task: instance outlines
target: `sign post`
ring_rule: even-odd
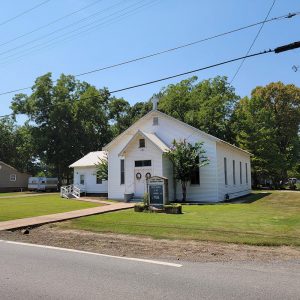
[[[153,176],[147,180],[147,187],[149,198],[149,205],[152,206],[161,206],[165,205],[169,203],[168,198],[168,179],[165,177]]]

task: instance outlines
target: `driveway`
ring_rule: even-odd
[[[178,299],[295,299],[299,299],[300,291],[300,261],[283,262],[271,264],[253,263],[187,263],[169,262],[138,260],[128,258],[107,256],[74,250],[64,250],[59,248],[34,246],[15,242],[0,241],[0,281],[1,299],[132,299]]]

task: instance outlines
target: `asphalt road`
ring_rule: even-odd
[[[43,248],[0,241],[0,299],[130,299],[170,299],[174,300],[187,299],[300,299],[300,261],[268,264],[256,263],[199,263],[177,262],[173,265],[158,264],[154,262],[139,261],[67,251],[56,249]]]

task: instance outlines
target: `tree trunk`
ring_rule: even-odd
[[[187,187],[186,186],[186,182],[182,182],[182,193],[183,195],[182,202],[185,202],[186,200],[186,193]]]

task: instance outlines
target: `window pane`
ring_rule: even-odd
[[[142,165],[142,161],[135,161],[135,167],[141,167]]]
[[[102,184],[102,179],[100,178],[96,175],[96,184]]]
[[[158,125],[158,117],[153,117],[153,125]]]
[[[248,183],[248,168],[247,163],[245,163],[245,167],[246,177],[246,183]]]
[[[140,139],[139,142],[139,146],[140,148],[144,148],[145,146],[145,139]]]
[[[120,175],[121,179],[120,177],[120,183],[123,184],[125,183],[125,172],[124,159],[121,159],[120,162],[120,171],[121,171]]]
[[[240,184],[242,184],[242,162],[240,162]]]
[[[225,181],[225,185],[229,184],[228,183],[227,174],[227,159],[228,158],[224,157],[224,171]]]
[[[146,161],[142,161],[144,162],[143,165],[146,166],[151,166],[151,160],[144,160]]]
[[[135,161],[135,167],[140,167],[151,166],[151,160],[137,160],[139,161]]]
[[[234,186],[236,183],[235,170],[235,160],[233,160],[233,182]]]
[[[83,185],[84,185],[84,175],[80,175],[80,184]]]

